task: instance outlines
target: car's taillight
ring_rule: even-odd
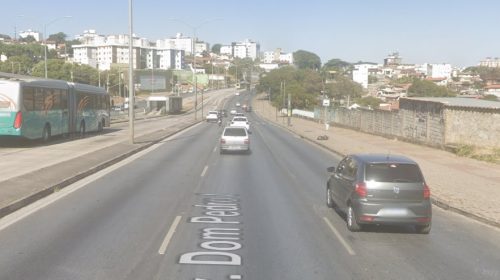
[[[22,122],[22,112],[20,111],[18,112],[17,113],[15,117],[14,124],[15,125],[13,125],[15,129],[17,129],[21,128]]]
[[[367,194],[367,190],[366,185],[365,183],[357,183],[355,186],[355,191],[358,195],[359,197],[364,198],[365,198]]]
[[[226,140],[222,138],[221,137],[220,142],[221,144],[225,144],[226,142]]]
[[[423,198],[426,199],[430,199],[430,195],[431,195],[430,189],[427,184],[424,183]]]

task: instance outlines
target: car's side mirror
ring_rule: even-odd
[[[336,167],[334,166],[329,167],[327,168],[327,172],[334,173],[335,173]]]

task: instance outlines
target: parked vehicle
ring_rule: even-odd
[[[229,126],[230,127],[225,127],[222,133],[220,140],[220,154],[227,152],[245,152],[250,153],[250,142],[249,135],[245,127]]]
[[[341,160],[337,167],[330,167],[326,170],[331,173],[326,188],[326,203],[328,207],[334,207],[346,213],[347,226],[350,231],[360,231],[365,224],[375,224],[414,225],[418,233],[428,234],[431,229],[432,210],[430,198],[430,190],[417,163],[407,157],[394,155],[378,154],[351,154]]]

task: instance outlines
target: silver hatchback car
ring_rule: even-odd
[[[346,213],[347,226],[350,231],[360,231],[365,224],[381,224],[414,225],[418,233],[428,234],[431,228],[432,210],[430,198],[430,190],[425,181],[419,166],[415,161],[403,156],[380,154],[351,154],[341,160],[337,167],[330,167],[326,170],[331,173],[326,188],[326,202],[328,207],[334,207]]]
[[[248,132],[246,128],[242,126],[229,126],[224,128],[223,132],[220,139],[220,154],[223,154],[225,152],[243,152],[250,153],[250,141]]]

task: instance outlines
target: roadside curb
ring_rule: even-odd
[[[156,139],[150,140],[146,142],[141,142],[140,146],[128,151],[91,168],[50,186],[13,202],[6,206],[0,208],[0,219],[22,208],[54,193],[80,180],[117,163],[168,138],[201,122],[202,121],[196,121],[174,131],[168,133]],[[158,130],[142,136],[151,135],[161,130]],[[18,177],[26,176],[30,174],[25,174]]]
[[[464,216],[472,219],[476,221],[498,228],[500,228],[500,223],[496,221],[471,213],[459,208],[452,206],[447,202],[442,199],[435,197],[431,194],[431,202],[436,206],[444,210],[447,210]],[[302,139],[306,140],[331,152],[341,157],[347,156],[341,152],[335,150],[319,142],[309,138],[295,131],[287,126],[281,124],[268,119],[258,112],[256,113],[263,119],[296,135]]]

